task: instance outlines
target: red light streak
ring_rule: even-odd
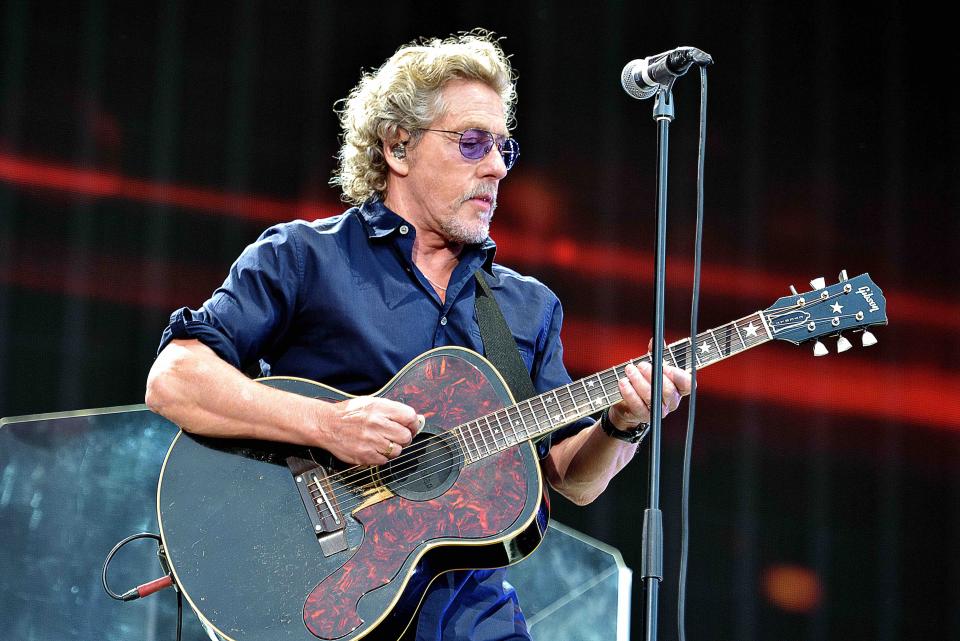
[[[342,208],[333,203],[291,202],[166,183],[162,183],[126,177],[118,174],[91,169],[82,169],[0,154],[0,180],[26,187],[56,190],[97,198],[118,198],[142,202],[171,205],[202,211],[213,214],[259,221],[269,224],[296,218],[313,219],[330,216]]]
[[[864,417],[934,426],[951,430],[960,430],[960,395],[944,390],[960,390],[960,375],[925,365],[879,363],[853,357],[851,353],[815,359],[806,345],[788,352],[774,344],[766,344],[746,353],[719,362],[697,373],[700,393],[734,399],[764,401],[809,412],[827,411]],[[651,333],[650,328],[601,324],[571,317],[565,320],[562,335],[564,346],[564,361],[571,370],[588,373],[622,363],[647,353],[647,342]]]
[[[960,394],[943,392],[960,389],[960,378],[952,371],[917,365],[887,365],[846,357],[816,360],[803,354],[788,356],[769,346],[747,355],[720,363],[700,374],[704,392],[737,399],[750,399],[810,410],[830,411],[960,430]],[[95,198],[117,198],[157,204],[167,204],[214,214],[270,223],[296,218],[315,219],[342,211],[340,203],[291,202],[130,178],[104,171],[76,168],[0,154],[0,180],[23,187],[64,191]],[[0,283],[116,303],[170,310],[180,305],[198,305],[225,274],[199,274],[195,267],[173,265],[123,264],[113,256],[86,256],[86,278],[65,278],[65,264],[51,265],[48,258],[66,256],[64,248],[51,247],[31,254],[45,257],[43,263],[26,261],[0,271]],[[545,266],[596,278],[609,278],[646,287],[653,282],[646,266],[652,264],[651,253],[613,246],[584,243],[565,237],[533,237],[497,228],[498,259],[514,265]],[[568,316],[563,332],[568,366],[574,371],[593,372],[646,353],[647,328],[608,325]],[[716,296],[731,296],[751,300],[769,298],[768,305],[785,293],[792,277],[749,271],[735,266],[710,264],[703,268],[702,290]],[[960,331],[960,304],[898,291],[885,291],[890,322]],[[688,287],[693,265],[685,261],[671,261],[669,285]],[[149,286],[142,274],[164,273],[164,285]]]
[[[293,202],[129,178],[118,174],[90,169],[80,169],[0,153],[0,180],[28,187],[65,191],[92,197],[119,198],[156,204],[168,204],[218,215],[234,217],[271,224],[296,218],[311,220],[340,213],[344,206],[336,202]],[[498,261],[519,266],[543,266],[564,270],[575,270],[578,274],[595,278],[608,278],[645,286],[652,285],[652,276],[648,267],[654,263],[652,253],[608,245],[587,243],[560,236],[540,237],[519,234],[501,226],[494,231],[498,246]],[[734,266],[713,263],[703,266],[701,290],[710,295],[773,301],[786,293],[795,276],[751,271]],[[888,303],[888,317],[892,323],[908,323],[960,332],[960,305],[943,300],[902,292],[885,292]],[[668,286],[687,288],[692,281],[693,266],[691,261],[672,261],[668,265]]]

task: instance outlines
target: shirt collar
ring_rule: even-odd
[[[363,203],[359,209],[360,216],[366,224],[369,238],[381,238],[389,235],[402,225],[407,222],[387,207],[383,202],[378,199],[370,199]]]
[[[401,226],[409,224],[400,216],[387,207],[379,198],[372,198],[363,203],[359,209],[360,218],[366,223],[369,239],[387,237]],[[492,273],[492,266],[496,249],[495,243],[489,236],[479,244],[467,246],[464,251],[480,251],[484,256],[482,266],[485,270]]]

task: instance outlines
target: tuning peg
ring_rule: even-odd
[[[842,353],[851,349],[852,345],[849,340],[842,336],[838,336],[837,349],[838,353]]]
[[[844,282],[848,280],[848,275],[846,270],[845,269],[840,271],[840,273],[838,278],[840,282]]]
[[[815,290],[820,290],[826,288],[826,282],[824,277],[819,277],[810,281],[811,287]]]
[[[814,352],[813,350],[814,356],[818,357],[827,355],[829,353],[827,348],[821,341],[817,340],[814,346]]]
[[[862,345],[865,347],[873,346],[878,342],[875,336],[869,331],[865,330],[862,336]]]
[[[790,285],[790,289],[791,293],[795,296],[799,296],[799,294],[795,287],[796,286]]]

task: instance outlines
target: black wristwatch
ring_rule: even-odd
[[[649,423],[641,423],[635,427],[628,430],[620,430],[613,425],[609,418],[608,410],[604,410],[601,415],[599,424],[604,433],[613,438],[630,443],[638,443],[644,438],[650,427]]]

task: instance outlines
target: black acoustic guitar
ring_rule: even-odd
[[[346,466],[323,451],[268,442],[203,438],[180,431],[171,446],[160,474],[158,508],[162,540],[177,584],[198,615],[224,638],[241,641],[396,639],[408,628],[432,579],[451,569],[500,567],[520,560],[537,547],[547,526],[549,504],[532,440],[620,401],[618,385],[625,363],[516,404],[494,366],[477,354],[462,348],[438,348],[415,358],[376,395],[409,404],[428,419],[425,428],[397,458],[382,466]],[[848,280],[844,273],[839,283],[828,287],[814,280],[814,291],[784,297],[765,310],[668,346],[664,351],[666,363],[689,370],[694,358],[698,369],[777,338],[794,343],[817,340],[816,353],[825,352],[819,337],[861,331],[864,346],[876,342],[866,327],[887,323],[883,294],[866,274]],[[262,379],[262,384],[332,402],[349,396],[312,381],[279,377]],[[649,361],[649,354],[630,362]]]

